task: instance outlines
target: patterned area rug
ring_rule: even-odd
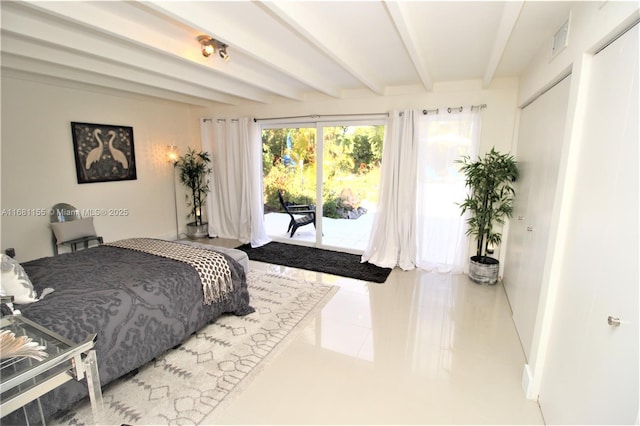
[[[105,415],[100,424],[198,424],[215,410],[234,391],[245,385],[250,374],[256,372],[264,361],[301,322],[326,303],[336,287],[292,278],[275,272],[252,271],[247,276],[252,305],[257,312],[243,317],[223,316],[214,323],[205,327],[177,348],[170,351],[140,369],[139,374],[118,380],[102,389]],[[85,400],[48,423],[53,425],[94,424],[89,401]]]

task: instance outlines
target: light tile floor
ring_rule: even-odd
[[[251,261],[251,268],[275,268],[290,275],[337,285],[339,289],[323,309],[310,319],[262,368],[242,391],[234,395],[204,421],[208,424],[539,424],[544,424],[537,402],[525,400],[521,385],[521,376],[525,360],[511,316],[511,312],[502,286],[478,286],[464,276],[394,269],[385,284],[378,284]],[[211,243],[233,247],[237,242],[212,238]]]

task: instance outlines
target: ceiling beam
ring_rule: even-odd
[[[51,47],[46,48],[28,41],[13,37],[3,29],[2,34],[2,53],[3,67],[11,65],[15,68],[17,64],[23,64],[26,70],[37,73],[40,66],[42,74],[48,68],[59,70],[64,69],[68,70],[75,69],[74,73],[68,72],[69,78],[77,79],[79,74],[91,75],[91,80],[98,81],[101,75],[115,81],[127,81],[131,83],[168,90],[199,98],[231,105],[240,103],[238,98],[190,83],[160,74],[154,74],[147,71],[94,57],[79,56],[76,52]],[[83,65],[82,69],[68,65],[81,61]],[[63,74],[57,74],[56,77],[63,77]],[[116,85],[116,89],[120,86]]]
[[[212,100],[203,98],[203,92],[196,97],[162,88],[154,87],[108,76],[90,73],[56,64],[48,63],[31,58],[22,57],[2,52],[2,76],[6,77],[55,85],[112,94],[117,93],[125,93],[130,96],[136,96],[151,97],[203,107],[211,107]]]
[[[356,63],[352,55],[344,47],[345,45],[344,40],[339,40],[327,33],[321,34],[316,25],[313,32],[309,30],[317,20],[313,17],[304,17],[300,16],[300,7],[297,13],[291,7],[292,3],[288,2],[260,2],[259,5],[269,11],[280,20],[326,55],[329,58],[366,86],[373,92],[378,95],[384,95],[384,87],[372,76],[370,71],[365,69],[361,64]]]
[[[483,78],[483,85],[486,89],[493,80],[495,73],[517,22],[524,5],[524,0],[515,0],[504,2],[504,4],[501,18],[493,45],[492,51]]]
[[[403,43],[420,78],[423,85],[427,91],[433,90],[433,82],[427,66],[426,61],[423,57],[419,49],[413,32],[405,17],[403,10],[403,6],[401,2],[389,0],[384,0],[384,3],[396,29]]]
[[[140,3],[181,23],[211,36],[232,46],[234,50],[238,50],[269,67],[329,96],[337,98],[341,96],[339,88],[327,77],[323,75],[310,64],[300,61],[281,49],[269,43],[256,32],[248,33],[227,20],[212,7],[216,2],[168,2],[160,0],[153,0]]]
[[[265,76],[254,69],[248,69],[233,63],[226,63],[222,66],[214,61],[205,61],[195,40],[189,40],[194,46],[192,52],[185,52],[183,39],[177,39],[145,26],[143,22],[124,20],[116,13],[108,9],[109,3],[104,4],[100,8],[93,2],[43,2],[35,3],[17,2],[12,9],[3,4],[3,28],[5,24],[5,14],[11,18],[7,22],[17,22],[12,29],[16,32],[20,31],[33,37],[37,34],[45,41],[56,42],[61,45],[95,54],[99,51],[100,55],[115,61],[119,61],[187,80],[194,80],[205,86],[240,98],[263,103],[268,102],[269,96],[263,92],[268,92],[293,100],[302,100],[305,94],[300,91],[291,89],[279,81]],[[66,20],[78,28],[73,31],[65,25],[62,31],[60,23]],[[21,8],[26,11],[30,9],[39,13],[36,17],[22,13]],[[48,30],[41,29],[37,21],[44,22]],[[77,29],[84,28],[83,37],[78,37]],[[82,39],[93,40],[94,46],[84,43]],[[190,39],[192,34],[186,34]]]

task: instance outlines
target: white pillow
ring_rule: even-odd
[[[21,265],[12,258],[2,253],[1,270],[1,274],[0,289],[3,294],[14,296],[14,303],[19,304],[27,304],[39,300],[31,282]]]
[[[93,236],[97,236],[93,222],[93,217],[65,222],[55,222],[50,224],[58,243],[62,243],[85,237]]]

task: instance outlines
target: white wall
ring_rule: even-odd
[[[265,105],[261,104],[254,104],[232,107],[219,107],[211,110],[212,115],[219,118],[246,116],[257,118],[310,115],[384,113],[397,109],[431,109],[438,108],[442,109],[451,106],[463,106],[488,104],[484,112],[480,151],[488,150],[493,146],[502,151],[509,151],[512,143],[515,117],[518,79],[504,79],[496,81],[489,89],[483,89],[481,80],[446,83],[435,83],[433,92],[425,93],[368,97],[360,99],[333,99]]]
[[[165,160],[166,145],[175,144],[184,152],[187,146],[200,146],[199,116],[234,117],[240,116],[263,117],[312,114],[354,114],[412,108],[445,108],[449,106],[486,104],[481,142],[481,152],[493,147],[508,152],[512,144],[516,111],[517,79],[499,80],[488,89],[483,89],[480,81],[436,84],[434,92],[360,99],[322,100],[271,105],[255,104],[206,110],[197,107],[101,89],[91,89],[58,83],[30,81],[25,79],[2,76],[2,188],[1,197],[3,209],[48,209],[58,202],[67,202],[81,209],[127,208],[130,215],[123,217],[95,217],[97,232],[109,241],[135,236],[169,238],[175,236],[175,216],[172,181],[174,173]],[[70,121],[133,126],[138,180],[84,184],[77,184],[70,126]],[[26,216],[19,217],[8,214],[2,217],[1,248],[15,247],[20,262],[52,254],[48,217]],[[178,184],[178,197],[180,232],[184,232],[187,210],[184,206],[183,188]]]
[[[15,216],[11,209],[48,209],[56,203],[67,202],[80,209],[102,209],[125,208],[129,212],[127,216],[99,216],[94,219],[96,229],[106,242],[136,236],[168,238],[176,237],[173,186],[173,169],[166,157],[167,144],[178,145],[183,153],[187,146],[200,146],[198,117],[202,111],[198,108],[183,104],[101,90],[89,90],[2,76],[2,133],[1,206],[3,210],[0,248],[15,247],[19,261],[53,255],[48,216]],[[133,126],[137,176],[137,180],[83,184],[77,184],[70,121]],[[180,227],[187,223],[183,188],[177,183]]]
[[[589,60],[589,101],[582,121],[584,125],[578,151],[572,197],[567,202],[567,210],[571,219],[562,230],[561,260],[559,264],[557,302],[540,394],[540,403],[546,420],[552,424],[572,423],[579,424],[632,424],[637,416],[639,397],[638,387],[639,289],[638,210],[639,178],[638,170],[639,110],[639,25]],[[606,318],[611,315],[620,318],[620,327],[610,327]]]
[[[592,53],[617,34],[626,26],[638,18],[638,1],[580,1],[571,8],[571,16],[568,40],[568,46],[553,59],[551,53],[551,41],[543,46],[531,62],[528,71],[520,77],[521,84],[519,89],[518,104],[521,105],[534,96],[576,63],[585,52]]]
[[[440,109],[440,113],[446,114],[446,107],[465,106],[486,104],[488,108],[484,109],[480,147],[480,153],[490,150],[494,146],[502,152],[511,152],[517,108],[516,106],[518,79],[497,79],[489,88],[483,89],[481,80],[435,83],[433,92],[427,93],[375,96],[359,99],[332,99],[285,103],[269,105],[255,104],[232,107],[216,108],[211,110],[211,116],[218,118],[250,117],[262,118],[313,115],[385,113],[397,109]],[[502,261],[504,251],[499,248],[496,254]],[[469,244],[475,246],[473,242]]]
[[[572,72],[567,119],[564,133],[558,181],[553,210],[549,212],[550,216],[550,239],[542,281],[539,305],[528,367],[524,371],[523,384],[530,398],[537,398],[544,371],[547,354],[550,353],[549,336],[553,328],[554,312],[564,311],[568,316],[574,308],[570,303],[556,305],[557,292],[562,283],[558,273],[562,266],[564,233],[572,219],[569,203],[575,191],[584,191],[588,194],[589,189],[581,186],[574,181],[576,163],[579,157],[584,108],[590,101],[588,90],[589,79],[588,64],[588,57],[639,17],[638,2],[577,2],[572,8],[568,47],[555,58],[551,58],[549,46],[545,46],[536,56],[530,65],[528,72],[522,76],[518,98],[519,105],[531,99],[568,71]]]

